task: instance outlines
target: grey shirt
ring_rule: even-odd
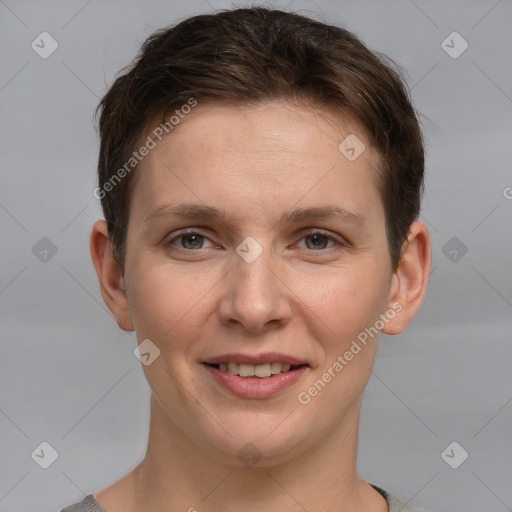
[[[404,500],[373,484],[370,484],[388,501],[389,512],[429,512],[422,508],[419,508],[409,504]],[[91,493],[91,495],[86,496],[81,502],[68,506],[60,512],[108,512],[103,508],[101,507]]]

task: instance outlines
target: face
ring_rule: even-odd
[[[139,343],[148,338],[160,351],[160,356],[143,370],[169,429],[203,451],[229,460],[249,441],[271,460],[282,461],[307,450],[347,428],[347,423],[357,416],[360,399],[374,361],[378,337],[367,334],[392,307],[394,277],[386,240],[384,209],[376,185],[375,169],[380,159],[358,125],[334,112],[284,103],[245,107],[200,105],[142,161],[130,208],[124,283]],[[349,160],[337,147],[349,134],[355,134],[367,147],[358,158]]]

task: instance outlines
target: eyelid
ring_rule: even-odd
[[[339,250],[340,248],[350,246],[350,242],[340,235],[336,235],[329,231],[319,228],[305,228],[299,231],[298,236],[301,236],[300,241],[308,235],[319,234],[326,237],[331,241],[335,242],[336,246],[326,249],[316,251],[308,249],[304,249],[308,251],[308,252],[322,254],[328,254],[335,251]]]
[[[176,240],[185,235],[190,234],[195,234],[199,235],[204,238],[209,240],[212,244],[214,243],[205,232],[204,232],[199,228],[185,228],[174,232],[172,238],[167,240],[167,236],[166,238],[165,245],[170,246]],[[183,248],[177,247],[173,247],[178,250],[181,250],[188,252],[198,252],[198,250],[194,251]]]
[[[320,228],[302,228],[298,233],[298,235],[302,235],[304,236],[310,234],[321,234],[329,238],[337,241],[341,243],[348,243],[348,241],[343,237],[334,233],[329,230],[324,229]]]
[[[330,241],[335,243],[333,247],[317,250],[301,247],[300,250],[319,257],[328,255],[338,251],[344,247],[350,247],[351,243],[345,238],[341,236],[324,229],[311,227],[301,228],[301,230],[293,236],[301,238],[293,245],[300,243],[306,236],[319,234],[325,237]],[[201,254],[203,249],[210,249],[213,247],[202,247],[198,249],[188,249],[174,245],[174,242],[183,236],[190,234],[199,235],[214,245],[218,247],[201,228],[189,227],[191,228],[184,228],[173,233],[173,237],[166,241],[165,245],[169,250],[188,253],[196,253]]]
[[[349,245],[349,242],[343,238],[335,235],[325,230],[318,228],[302,228],[297,235],[301,237],[299,241],[309,235],[321,235],[336,243],[339,246],[344,246]],[[201,229],[195,228],[186,228],[176,232],[173,237],[166,241],[166,245],[172,245],[172,242],[188,234],[198,235],[208,240],[212,243],[214,243]],[[173,247],[176,249],[188,252],[199,252],[200,249],[196,251],[189,249],[185,249],[182,247]],[[306,249],[313,252],[324,253],[332,251],[333,248],[329,249],[323,249],[318,251],[314,251],[311,249]]]
[[[300,241],[308,235],[319,234],[336,243],[338,247],[349,246],[351,245],[349,241],[339,235],[335,235],[328,231],[320,228],[303,228],[295,235],[302,237],[298,240]],[[215,244],[201,228],[185,228],[174,233],[172,238],[165,242],[166,246],[171,246],[174,241],[188,234],[196,234],[208,240],[213,244]],[[324,254],[337,250],[336,246],[329,249],[325,249],[317,251],[309,249],[304,249],[310,252]],[[174,249],[189,252],[198,252],[202,249],[195,250],[191,250],[179,247],[173,246]]]

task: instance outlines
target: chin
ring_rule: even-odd
[[[215,457],[219,462],[219,455],[224,463],[238,467],[255,467],[259,468],[272,467],[287,462],[305,452],[313,441],[313,435],[304,430],[304,423],[300,424],[290,418],[283,421],[286,415],[267,416],[262,417],[261,413],[246,413],[221,424],[226,430],[217,424],[205,425],[202,444],[206,443],[216,452]]]

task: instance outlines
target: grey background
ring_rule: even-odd
[[[131,470],[144,455],[148,431],[149,389],[134,353],[136,335],[121,332],[102,300],[88,250],[90,227],[102,214],[93,194],[98,143],[92,120],[93,109],[121,67],[129,63],[146,37],[156,29],[194,15],[245,3],[214,0],[164,1],[0,1],[0,150],[2,159],[0,197],[1,254],[0,281],[1,344],[0,373],[0,512],[56,511],[109,484]],[[382,337],[374,374],[368,386],[362,414],[359,466],[361,476],[434,511],[512,511],[512,434],[511,309],[512,199],[510,163],[512,151],[512,1],[294,1],[286,8],[350,29],[374,49],[386,53],[402,65],[422,120],[428,151],[426,192],[422,216],[430,228],[433,245],[433,272],[425,305],[409,329],[399,337]],[[30,454],[44,440],[58,451],[58,459],[45,471],[35,463]],[[59,48],[47,59],[40,58],[30,44],[44,30],[58,40]],[[439,455],[454,440],[470,454],[458,469],[451,469]],[[470,44],[464,53],[453,60],[440,44],[455,30]],[[32,249],[43,236],[51,240],[58,252],[45,262],[35,256]],[[454,236],[460,247],[444,246]],[[289,2],[270,2],[282,9]],[[461,259],[461,243],[469,249]]]

